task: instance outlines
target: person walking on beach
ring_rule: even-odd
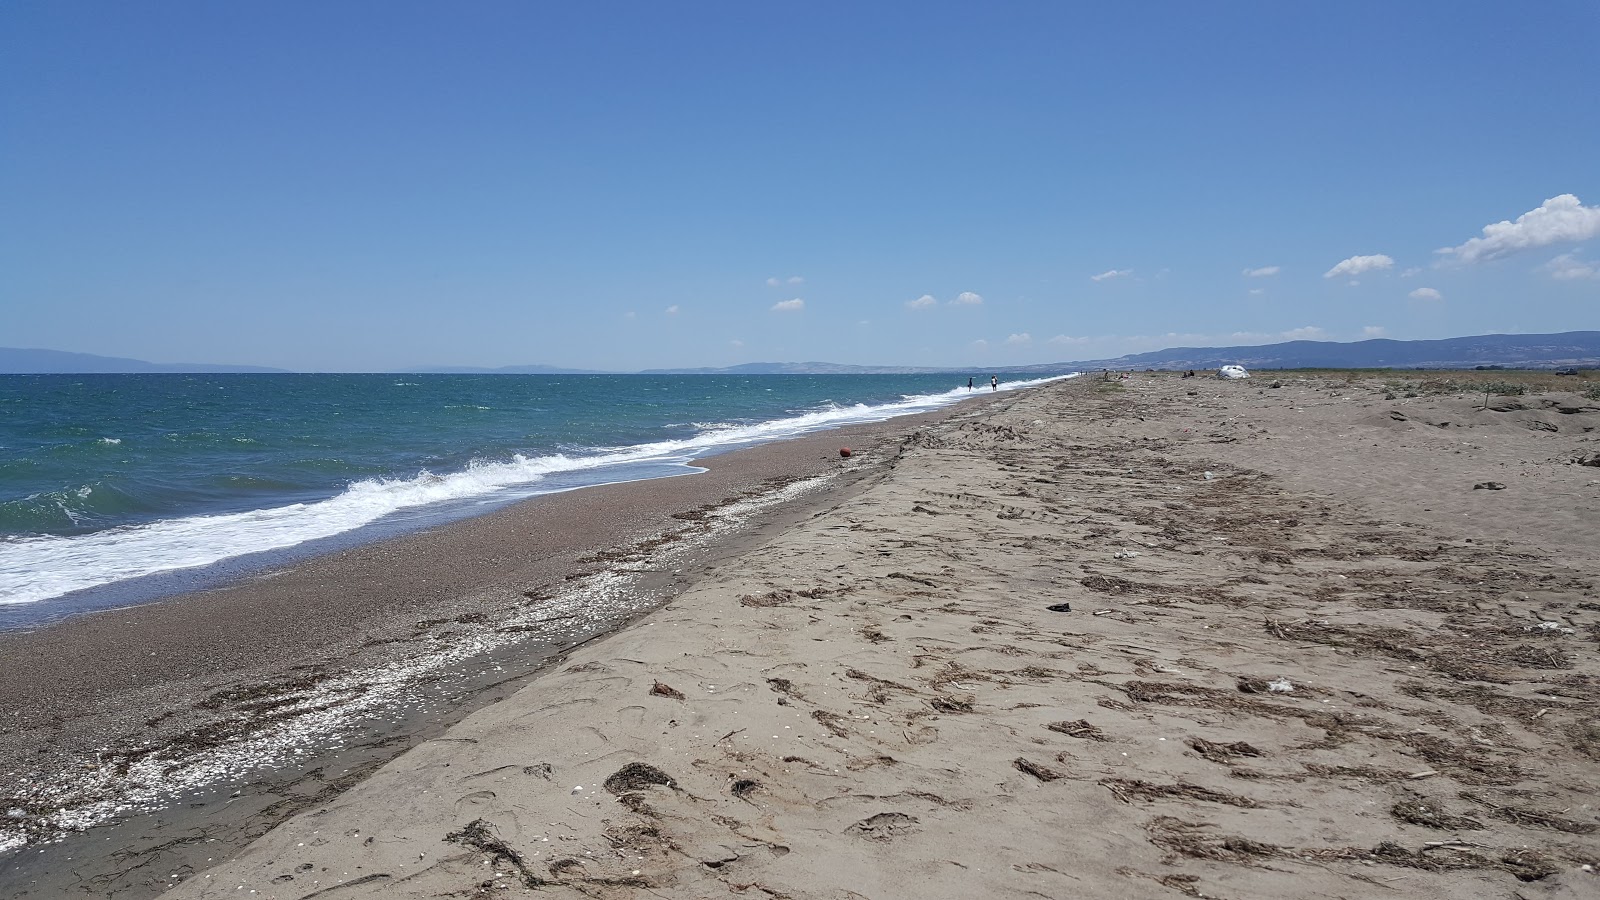
[[[991,375],[991,387],[993,391],[998,391],[998,379],[997,375]]]
[[[974,388],[974,378],[969,376],[969,381],[968,388],[971,392]]]

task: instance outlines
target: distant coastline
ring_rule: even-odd
[[[390,370],[388,374],[596,375],[601,374],[678,375],[862,374],[897,375],[973,372],[1038,375],[1104,369],[1211,369],[1234,363],[1255,369],[1378,368],[1456,369],[1487,365],[1531,369],[1600,367],[1600,331],[1571,331],[1546,334],[1491,334],[1427,340],[1373,339],[1351,342],[1301,340],[1257,345],[1201,348],[1179,347],[1109,358],[1004,366],[977,364],[928,367],[842,364],[826,362],[755,362],[726,367],[659,368],[636,371],[592,370],[532,364],[497,367],[423,366]],[[41,349],[0,348],[0,374],[262,373],[290,373],[286,369],[220,364],[154,363],[136,359]]]

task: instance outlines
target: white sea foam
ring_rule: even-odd
[[[595,472],[595,483],[607,480],[602,470],[639,463],[686,463],[709,452],[778,440],[832,427],[874,421],[940,408],[974,394],[963,388],[936,394],[908,396],[894,403],[837,405],[778,420],[742,425],[717,424],[681,439],[497,461],[476,461],[462,471],[442,475],[425,470],[408,479],[364,479],[327,500],[238,513],[180,518],[74,536],[41,536],[0,543],[0,605],[35,603],[78,591],[163,572],[195,568],[258,552],[284,549],[364,527],[399,511],[454,501],[529,496],[542,492],[540,483],[554,474]],[[1007,390],[1039,385],[1052,378],[1012,382],[1001,387]]]

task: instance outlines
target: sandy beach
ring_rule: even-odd
[[[549,495],[497,512],[273,570],[223,589],[79,617],[27,633],[0,634],[8,675],[0,685],[0,794],[12,835],[25,834],[33,845],[0,861],[0,896],[152,897],[170,883],[171,873],[194,871],[224,857],[293,813],[338,794],[399,753],[515,689],[571,647],[621,626],[676,593],[703,563],[728,555],[805,512],[805,497],[851,491],[868,469],[837,454],[841,444],[894,447],[907,427],[930,417],[910,416],[883,423],[853,426],[707,458],[702,473]]]
[[[478,674],[471,713],[415,734],[405,752],[356,771],[299,777],[292,804],[245,818],[232,847],[206,852],[202,830],[126,857],[114,877],[94,847],[78,876],[11,884],[17,896],[147,896],[166,883],[168,898],[623,897],[910,898],[1045,897],[1592,897],[1600,858],[1600,467],[1600,403],[1568,390],[1492,397],[1345,376],[1297,375],[1229,382],[1161,374],[1103,383],[1096,376],[988,398],[945,414],[810,438],[734,456],[705,476],[568,494],[570,521],[525,510],[362,550],[239,589],[251,600],[305,590],[404,609],[333,626],[311,657],[390,648],[394,625],[428,609],[429,634],[491,621],[506,629],[508,603],[549,629],[568,577],[607,579],[657,548],[665,519],[705,526],[707,540],[629,597],[578,629],[535,631],[548,650]],[[177,615],[197,598],[80,625],[83,633]],[[157,680],[184,697],[216,697],[217,685],[168,674]],[[104,687],[87,718],[127,699],[129,688]],[[232,699],[242,715],[294,686]],[[88,640],[53,628],[15,645]],[[7,711],[35,696],[13,686]],[[71,732],[69,705],[49,727]],[[6,747],[57,746],[34,735]],[[529,542],[552,549],[531,562]]]

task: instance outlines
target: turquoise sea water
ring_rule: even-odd
[[[87,608],[145,600],[244,570],[263,554],[304,553],[480,512],[516,499],[587,485],[693,472],[696,457],[806,432],[938,408],[968,396],[965,376],[54,375],[0,376],[0,627],[16,627]]]

